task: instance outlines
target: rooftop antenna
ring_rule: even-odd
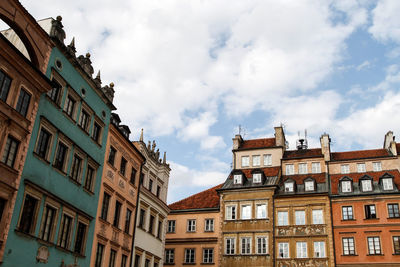
[[[307,130],[305,128],[304,137],[305,138],[300,138],[300,131],[298,131],[298,135],[299,139],[296,142],[296,146],[298,150],[303,150],[308,148],[307,134]]]
[[[241,131],[242,129],[240,124],[239,123],[238,130],[238,134],[241,135]]]

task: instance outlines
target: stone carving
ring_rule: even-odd
[[[125,183],[121,178],[119,181],[119,185],[123,190],[125,187]]]
[[[93,76],[94,70],[92,66],[92,63],[90,59],[90,53],[87,53],[85,57],[82,55],[80,55],[77,59],[79,63],[85,72],[91,77]]]
[[[109,87],[108,85],[107,85],[101,88],[103,92],[107,98],[110,102],[113,102],[114,94],[115,92],[114,87],[114,83],[110,83]]]
[[[276,231],[277,235],[280,236],[298,236],[319,235],[325,235],[326,233],[326,226],[322,224],[316,224],[314,225],[304,225],[284,226],[277,226]]]
[[[118,232],[114,230],[113,231],[111,240],[116,243],[118,243],[119,237],[119,232]]]
[[[316,258],[310,259],[311,258],[302,259],[296,258],[298,259],[278,259],[277,262],[277,266],[280,267],[289,266],[308,267],[327,267],[328,265],[328,261],[324,258],[320,259]]]
[[[47,263],[48,261],[49,255],[50,255],[47,247],[46,246],[42,246],[40,247],[39,247],[36,258],[38,262],[43,263]]]
[[[63,29],[62,21],[62,17],[61,16],[57,16],[56,20],[52,19],[52,24],[50,32],[50,36],[55,38],[63,44],[66,36],[65,32]]]
[[[69,54],[75,58],[76,54],[75,41],[75,37],[73,37],[70,44],[67,46],[67,50]]]
[[[101,223],[100,226],[100,230],[99,234],[105,237],[106,237],[106,225],[103,223]]]
[[[115,179],[114,178],[114,173],[110,170],[107,171],[107,176],[106,174],[107,178],[109,178],[111,180]]]

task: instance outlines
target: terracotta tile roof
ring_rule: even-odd
[[[292,150],[288,150],[284,152],[284,154],[283,159],[287,159],[304,158],[323,157],[322,151],[320,148],[316,148],[314,149],[310,149]]]
[[[357,173],[343,174],[334,174],[330,175],[331,181],[331,190],[333,194],[338,194],[339,190],[339,181],[344,177],[348,177],[352,179],[354,183],[358,183],[360,179],[361,178],[366,175],[370,176],[375,182],[379,182],[380,177],[381,177],[386,173],[391,174],[389,175],[395,176],[393,180],[397,188],[400,184],[400,174],[398,170],[384,170],[386,171],[372,172]]]
[[[198,193],[176,202],[169,205],[168,205],[171,210],[181,210],[194,209],[211,208],[215,208],[219,207],[219,197],[216,190],[222,187],[223,183],[214,187]]]
[[[275,147],[276,145],[275,138],[264,138],[260,139],[244,140],[240,145],[239,150],[242,149],[256,148],[260,148]]]
[[[325,183],[326,181],[326,173],[318,173],[314,174],[308,174],[294,175],[290,175],[282,176],[281,182],[282,180],[282,184],[288,179],[294,180],[297,185],[302,184],[304,184],[304,179],[311,177],[312,178],[317,182],[315,183]]]
[[[242,171],[246,178],[252,178],[252,172],[256,170],[261,170],[264,174],[267,177],[271,177],[280,175],[279,174],[280,168],[279,166],[277,167],[271,167],[256,169],[255,168],[249,169],[243,169],[239,170]],[[232,178],[234,173],[233,171],[229,177],[230,178]]]
[[[390,156],[389,152],[385,149],[373,149],[371,150],[361,150],[357,151],[337,152],[331,153],[331,160],[334,161],[350,160],[355,159],[373,158],[382,157],[386,157]]]

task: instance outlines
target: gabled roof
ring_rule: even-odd
[[[218,208],[219,206],[219,198],[218,194],[216,190],[222,187],[223,184],[221,184],[216,186],[188,197],[186,198],[168,205],[171,210],[171,211],[178,210],[200,209],[213,208]]]
[[[276,186],[278,183],[280,175],[280,167],[279,166],[275,167],[260,168],[242,169],[236,169],[232,171],[226,180],[221,189],[223,190],[228,189],[249,188],[256,187],[261,187]],[[262,172],[265,178],[262,183],[254,183],[252,178],[254,172]],[[234,184],[233,178],[234,174],[238,174],[241,173],[244,175],[243,184]]]
[[[392,155],[385,149],[373,149],[371,150],[361,150],[355,151],[339,152],[335,152],[331,153],[331,160],[334,161],[341,161],[357,159],[377,158],[384,157],[389,157]]]
[[[275,138],[261,138],[263,139],[259,139],[243,140],[238,149],[245,149],[262,148],[275,147],[276,145]]]
[[[291,159],[304,158],[308,158],[323,157],[322,151],[320,148],[317,148],[313,149],[306,149],[292,150],[288,150],[284,152],[283,159]]]

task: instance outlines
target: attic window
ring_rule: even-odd
[[[361,184],[362,190],[363,192],[367,192],[372,191],[372,181],[368,179],[369,180],[361,180]]]
[[[391,178],[383,178],[382,180],[383,190],[393,190],[393,179]]]
[[[309,181],[305,181],[305,191],[314,191],[315,189],[315,184],[313,180],[307,180]]]
[[[240,174],[235,174],[234,177],[234,184],[242,184],[242,175]]]
[[[352,182],[348,180],[345,180],[340,182],[341,188],[341,192],[345,193],[350,192],[352,192],[352,184],[351,184]]]
[[[253,183],[261,183],[261,173],[254,173],[253,176]]]
[[[294,182],[285,182],[285,192],[293,192],[294,190]]]

